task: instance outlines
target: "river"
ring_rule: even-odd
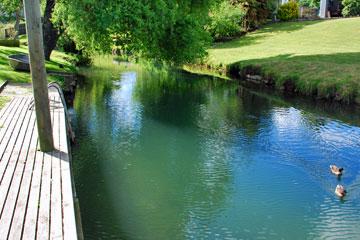
[[[78,87],[73,106],[70,110],[77,138],[72,150],[73,171],[80,204],[85,239],[292,239],[360,239],[360,118],[357,110],[312,103],[301,99],[290,100],[249,90],[236,83],[208,77],[176,72],[160,72],[145,70],[139,67],[115,67],[109,68],[94,67],[86,70],[86,81]],[[336,164],[345,168],[343,176],[339,179],[330,173],[329,164]],[[342,201],[333,193],[337,184],[343,184],[349,193]]]

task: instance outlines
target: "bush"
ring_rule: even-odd
[[[228,37],[232,37],[238,35],[242,32],[242,21],[245,15],[245,12],[240,5],[233,5],[228,2],[229,1],[225,1],[221,3],[220,2],[219,6],[211,11],[210,18],[211,19],[207,29],[210,33],[215,39],[220,39]]]
[[[342,2],[343,8],[342,12],[343,16],[347,17],[352,16],[360,16],[360,0],[343,0]]]
[[[287,21],[297,19],[299,18],[299,6],[297,2],[293,1],[291,1],[280,6],[278,12],[278,18],[282,21]]]
[[[228,0],[234,5],[240,5],[244,9],[245,15],[243,22],[243,29],[246,31],[250,31],[259,28],[262,24],[266,23],[266,21],[269,17],[272,18],[271,14],[275,11],[277,4],[274,0]]]
[[[13,47],[20,47],[20,41],[15,39],[2,39],[4,40],[0,40],[0,46]]]

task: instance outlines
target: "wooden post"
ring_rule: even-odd
[[[44,56],[43,39],[40,6],[39,0],[24,0],[25,15],[27,32],[30,61],[30,65],[34,98],[36,115],[40,147],[40,151],[47,152],[54,150],[53,138],[49,102],[46,73]]]

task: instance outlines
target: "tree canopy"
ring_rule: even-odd
[[[78,47],[86,49],[88,51],[109,52],[112,46],[116,45],[123,49],[125,52],[139,55],[143,58],[170,62],[175,64],[179,64],[191,62],[206,55],[206,48],[211,40],[209,34],[205,31],[204,27],[208,18],[208,11],[212,3],[216,2],[216,0],[184,0],[180,1],[168,0],[58,0],[55,8],[53,20],[59,24],[73,40],[77,43]]]

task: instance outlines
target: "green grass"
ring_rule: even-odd
[[[7,56],[13,54],[28,53],[27,46],[22,45],[19,47],[8,47],[0,46],[0,81],[9,80],[10,82],[21,83],[26,83],[31,82],[31,78],[29,72],[19,72],[15,71],[9,66]],[[69,56],[64,53],[56,51],[52,51],[51,60],[46,62],[46,66],[47,70],[55,71],[70,72],[74,72],[76,71],[75,67],[70,63],[73,57]],[[58,80],[55,76],[48,76],[48,81],[53,81]],[[20,38],[22,43],[26,41],[24,41],[24,37]],[[60,63],[64,67],[60,69]]]
[[[294,82],[298,91],[304,94],[312,94],[316,91],[319,96],[327,96],[333,94],[340,94],[343,100],[355,100],[360,103],[360,18],[348,18],[325,21],[313,21],[282,23],[272,24],[238,39],[229,42],[216,44],[209,51],[209,55],[208,64],[217,66],[220,65],[236,65],[240,68],[248,66],[256,66],[260,67],[263,74],[273,76],[276,82],[277,86],[281,86],[284,81],[290,79]]]

